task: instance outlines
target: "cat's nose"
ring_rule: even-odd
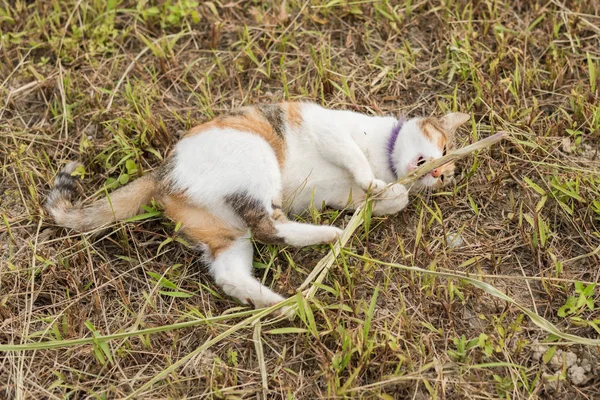
[[[438,169],[434,169],[431,173],[431,176],[435,178],[438,178],[442,173],[442,172],[441,168],[436,168]]]

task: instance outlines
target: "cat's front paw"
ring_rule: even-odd
[[[404,209],[407,205],[409,200],[407,188],[401,184],[395,183],[388,188],[375,202],[373,213],[376,215],[384,215],[396,213]]]
[[[378,193],[382,191],[387,187],[387,183],[385,181],[378,179],[373,179],[369,187],[369,190],[373,193]]]
[[[404,185],[397,183],[395,183],[388,188],[384,194],[384,197],[388,199],[400,199],[398,198],[404,199],[408,202],[408,190]]]
[[[371,171],[363,171],[360,176],[355,177],[357,185],[365,192],[376,193],[382,191],[387,185],[383,180],[377,179]]]

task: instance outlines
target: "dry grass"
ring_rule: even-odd
[[[464,273],[491,284],[568,333],[596,340],[600,333],[599,294],[594,286],[600,273],[600,109],[600,22],[598,2],[584,0],[539,2],[499,0],[465,1],[253,1],[37,0],[1,0],[0,5],[0,154],[2,165],[0,181],[0,398],[334,398],[591,398],[600,396],[600,347],[563,342],[536,325],[519,308],[461,280],[389,265],[396,263],[431,271]],[[347,244],[312,298],[297,297],[298,316],[293,322],[272,321],[220,294],[203,269],[198,257],[153,207],[140,221],[116,225],[106,235],[75,234],[53,226],[41,206],[57,169],[67,160],[78,159],[86,163],[85,194],[99,194],[158,165],[185,129],[236,105],[308,98],[326,105],[372,113],[440,114],[450,109],[473,113],[472,125],[460,133],[461,146],[503,129],[514,133],[514,139],[459,162],[462,172],[455,185],[442,192],[417,196],[406,211],[389,218],[368,218]],[[328,248],[292,249],[258,245],[257,275],[280,292],[293,295]],[[307,218],[343,226],[350,220],[347,214],[313,212]],[[464,242],[456,247],[446,239],[458,233]],[[30,350],[11,351],[14,344]]]

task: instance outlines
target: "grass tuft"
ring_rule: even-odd
[[[180,0],[5,0],[0,3],[0,373],[0,398],[416,398],[591,398],[600,396],[600,322],[598,282],[600,278],[600,11],[595,1],[405,1],[287,0],[232,2]],[[42,206],[56,172],[68,159],[85,163],[85,197],[100,196],[157,167],[186,129],[231,108],[254,103],[302,99],[368,113],[426,115],[462,110],[473,115],[469,128],[458,132],[459,149],[503,131],[512,133],[509,139],[460,160],[456,182],[440,191],[415,195],[406,211],[386,218],[373,217],[368,209],[355,214],[311,211],[306,219],[347,228],[341,244],[299,249],[257,245],[255,264],[259,279],[291,299],[269,310],[250,310],[222,295],[204,271],[199,256],[177,233],[179,227],[160,218],[161,210],[151,203],[142,214],[102,235],[70,233],[53,225]],[[295,320],[266,318],[268,312],[287,305],[296,309]]]

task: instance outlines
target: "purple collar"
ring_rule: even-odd
[[[396,168],[392,159],[393,152],[397,141],[398,136],[403,126],[405,121],[404,117],[401,117],[394,126],[388,141],[387,146],[388,162],[390,169],[396,178],[398,178]]]

